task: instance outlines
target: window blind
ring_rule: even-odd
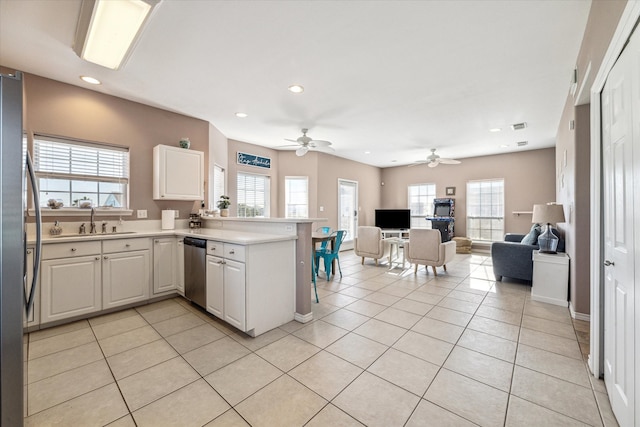
[[[238,199],[237,213],[238,217],[269,217],[269,208],[270,188],[268,176],[242,173],[237,173],[237,201]]]
[[[217,203],[220,198],[220,196],[225,195],[225,172],[223,168],[219,166],[214,164],[213,187],[213,197],[214,203],[217,207]]]
[[[285,177],[285,218],[308,218],[308,177]]]

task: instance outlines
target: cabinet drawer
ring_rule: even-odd
[[[224,258],[233,260],[241,262],[245,262],[245,246],[235,244],[231,244],[225,243],[224,246]]]
[[[102,247],[103,253],[107,253],[124,252],[138,250],[150,249],[150,240],[147,238],[133,238],[127,239],[106,240],[102,242]]]
[[[90,242],[74,242],[50,244],[43,245],[42,250],[42,260],[61,258],[64,258],[100,254],[101,250],[101,245],[99,241],[92,241]]]
[[[207,255],[212,255],[222,257],[224,256],[224,246],[225,246],[222,242],[214,241],[207,241]]]

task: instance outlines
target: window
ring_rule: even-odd
[[[61,201],[65,207],[80,207],[86,203],[96,207],[128,208],[129,152],[128,148],[119,147],[101,144],[34,135],[34,164],[40,195],[40,205],[46,207],[50,199]]]
[[[431,228],[431,222],[426,220],[425,217],[433,215],[433,200],[436,194],[436,184],[414,184],[408,186],[408,206],[411,211],[411,228]]]
[[[221,167],[214,164],[213,185],[213,201],[212,205],[216,207],[221,195],[225,195],[225,170]]]
[[[308,205],[308,177],[285,177],[285,218],[308,218],[308,214],[309,210]]]
[[[258,175],[243,173],[238,173],[237,178],[237,217],[269,217],[270,181],[268,176]]]
[[[504,233],[504,179],[497,179],[495,180],[471,181],[467,183],[467,236],[473,240],[486,241],[502,241]]]

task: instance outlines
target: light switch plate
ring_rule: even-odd
[[[137,210],[137,218],[141,219],[142,218],[147,218],[147,210]]]

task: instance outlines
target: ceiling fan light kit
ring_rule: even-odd
[[[302,131],[303,135],[294,140],[286,138],[284,140],[296,143],[298,145],[290,145],[282,146],[282,148],[289,147],[299,147],[294,151],[298,157],[303,157],[306,153],[312,149],[314,150],[327,151],[335,151],[331,146],[331,142],[322,140],[315,140],[307,136],[308,129],[303,127]]]
[[[436,149],[431,149],[431,154],[424,160],[417,161],[412,164],[408,165],[409,167],[421,164],[427,163],[427,167],[433,168],[441,164],[450,164],[452,165],[461,163],[461,161],[453,159],[443,158],[436,154],[435,153]]]

